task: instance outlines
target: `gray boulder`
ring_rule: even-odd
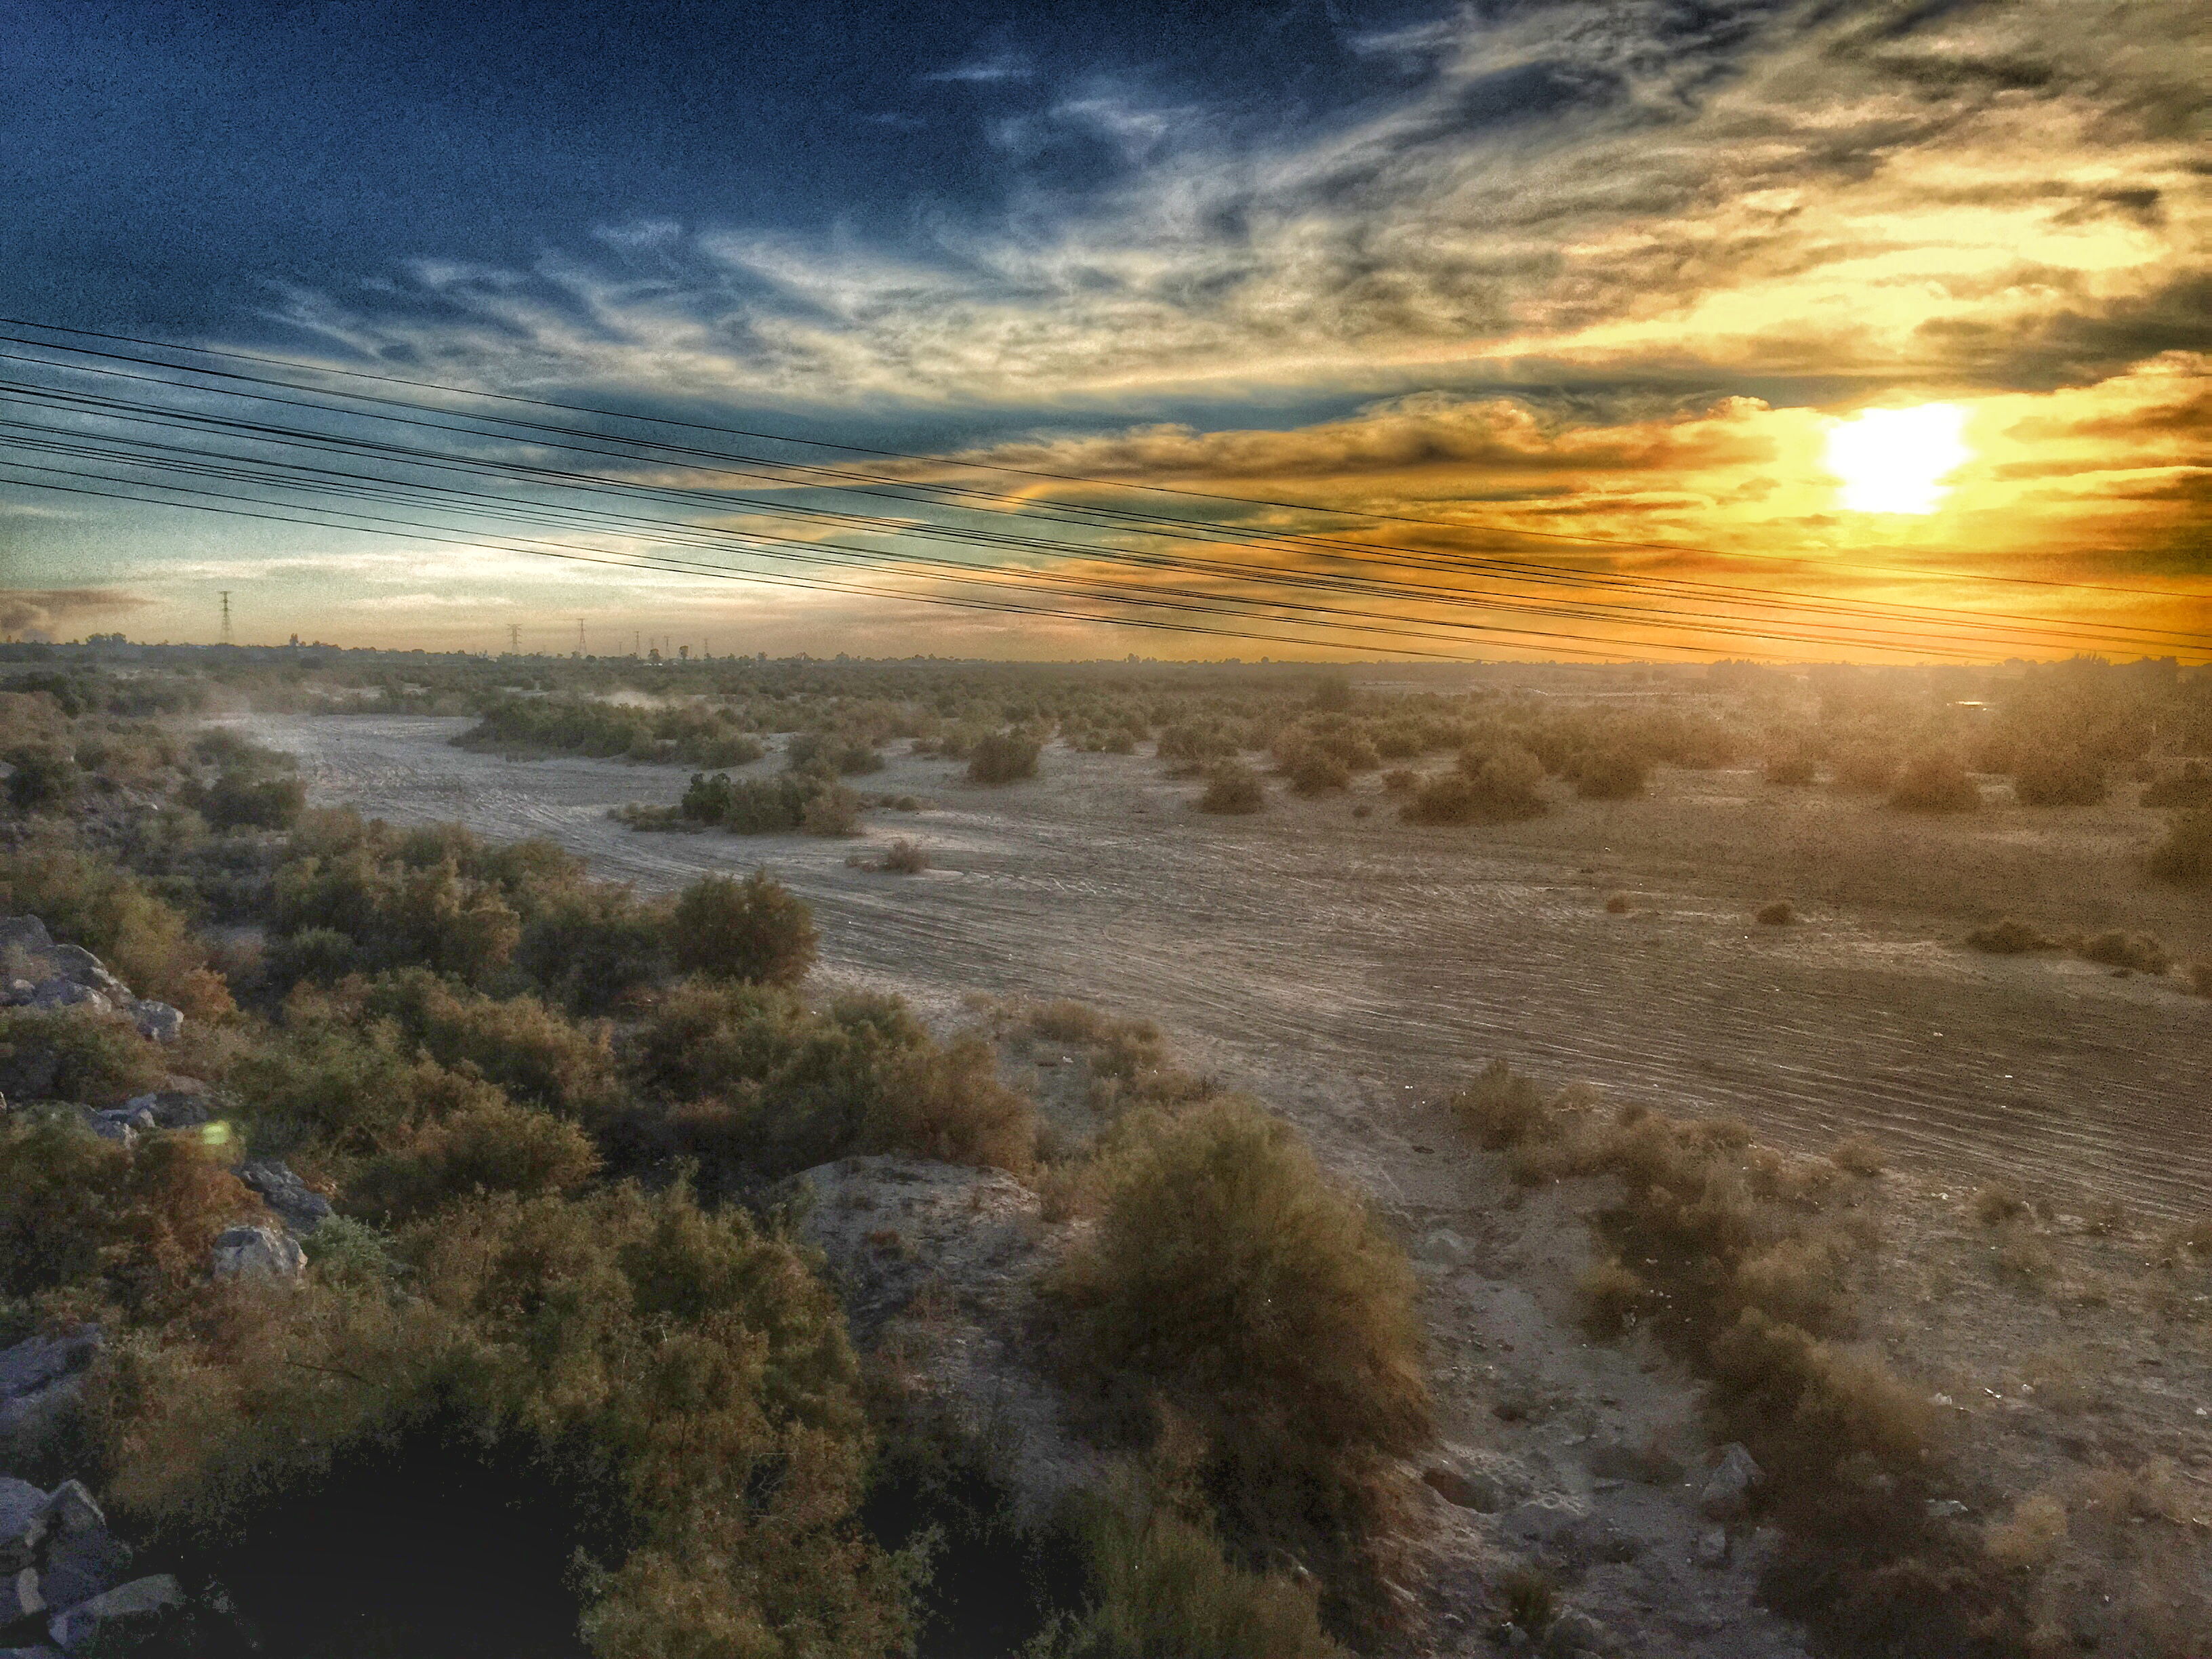
[[[0,1659],[64,1659],[59,1650],[46,1645],[33,1647],[0,1649]]]
[[[0,1571],[15,1571],[29,1566],[46,1529],[47,1494],[29,1483],[10,1476],[0,1476]]]
[[[1713,1527],[1702,1532],[1697,1540],[1694,1554],[1697,1564],[1702,1568],[1717,1569],[1726,1565],[1729,1559],[1730,1548],[1729,1534],[1723,1528]]]
[[[0,951],[13,950],[31,953],[45,954],[52,949],[53,943],[41,919],[34,915],[0,917]]]
[[[85,1326],[69,1336],[50,1338],[33,1337],[0,1352],[0,1398],[9,1398],[40,1392],[58,1380],[82,1369],[103,1342],[98,1326]]]
[[[1698,1501],[1699,1512],[1708,1519],[1724,1522],[1737,1519],[1747,1510],[1750,1491],[1764,1479],[1763,1471],[1741,1443],[1730,1443],[1723,1451],[1722,1457],[1700,1491]]]
[[[152,1632],[167,1615],[183,1607],[184,1597],[175,1577],[164,1573],[132,1581],[56,1614],[49,1623],[49,1633],[54,1643],[66,1652],[76,1652],[96,1644],[104,1651]]]
[[[330,1200],[305,1185],[301,1179],[282,1161],[271,1159],[248,1160],[239,1171],[240,1181],[261,1197],[269,1208],[276,1213],[296,1234],[311,1234],[332,1213]]]
[[[172,1079],[171,1086],[135,1096],[125,1103],[125,1109],[149,1113],[155,1126],[163,1129],[197,1127],[210,1121],[213,1115],[206,1089],[191,1079]]]
[[[73,1479],[63,1482],[49,1497],[46,1513],[50,1538],[70,1539],[106,1533],[107,1522],[103,1510],[88,1489],[79,1481]]]
[[[28,1006],[43,1011],[73,1007],[100,1014],[113,1011],[114,1002],[100,990],[66,977],[57,975],[42,980],[34,986]]]
[[[38,1571],[27,1567],[0,1574],[0,1628],[5,1628],[46,1611],[48,1604],[40,1594]]]
[[[86,1111],[83,1120],[94,1133],[102,1139],[117,1142],[126,1147],[135,1145],[138,1133],[137,1127],[130,1121],[130,1115],[118,1109]]]
[[[305,1273],[306,1258],[299,1243],[280,1226],[240,1226],[230,1228],[218,1237],[211,1250],[210,1270],[216,1279],[242,1277],[276,1279],[295,1279]]]
[[[135,1026],[142,1036],[158,1043],[167,1044],[175,1042],[181,1036],[185,1017],[179,1010],[159,1000],[142,1000],[132,1005],[131,1012]]]
[[[8,1006],[21,1006],[28,1004],[33,998],[36,988],[31,981],[18,976],[9,980],[4,988],[4,994],[0,994],[0,1003]]]
[[[101,1595],[126,1580],[131,1559],[131,1549],[103,1529],[48,1541],[46,1568],[38,1576],[38,1592],[47,1609],[64,1610]]]

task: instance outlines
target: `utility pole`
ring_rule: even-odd
[[[228,644],[234,643],[230,605],[230,590],[220,590],[221,611],[221,643]]]

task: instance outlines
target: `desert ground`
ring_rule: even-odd
[[[1481,1512],[1434,1498],[1412,1589],[1450,1652],[1476,1650],[1486,1588],[1511,1561],[1547,1562],[1632,1653],[1758,1659],[1805,1652],[1804,1634],[1758,1603],[1768,1534],[1733,1538],[1719,1563],[1695,1498],[1709,1459],[1695,1382],[1644,1343],[1593,1343],[1577,1323],[1577,1277],[1590,1259],[1587,1183],[1529,1194],[1469,1146],[1442,1103],[1485,1060],[1674,1113],[1740,1116],[1760,1141],[1814,1155],[1857,1133],[1884,1146],[1894,1173],[1868,1187],[1867,1218],[1888,1241],[1867,1340],[1948,1408],[1986,1480],[1968,1507],[1995,1526],[2025,1492],[2104,1478],[2200,1546],[2212,1502],[2203,1303],[2153,1263],[2162,1227],[2204,1214],[2212,1161],[2212,1006],[2172,979],[2122,975],[2063,955],[1993,958],[1959,945],[1966,927],[2013,913],[2054,927],[2153,929],[2185,957],[2212,956],[2212,907],[2163,895],[2130,871],[2156,820],[2129,806],[2029,813],[1998,800],[1967,820],[1917,819],[1859,798],[1767,787],[1754,769],[1664,773],[1643,800],[1559,802],[1545,819],[1502,829],[1413,829],[1373,782],[1311,801],[1278,793],[1255,817],[1206,817],[1157,759],[1048,750],[1037,780],[1000,789],[969,785],[951,762],[902,755],[857,782],[871,795],[916,797],[920,811],[872,811],[865,840],[635,832],[608,816],[618,804],[673,802],[684,769],[573,758],[514,759],[452,747],[460,719],[251,714],[234,721],[248,737],[297,756],[313,800],[409,823],[454,820],[488,837],[547,836],[647,892],[764,864],[815,907],[827,981],[900,993],[947,1026],[994,1000],[1073,998],[1160,1024],[1186,1065],[1256,1094],[1295,1122],[1394,1224],[1420,1272],[1442,1442],[1432,1465],[1487,1493]],[[2022,1273],[1996,1264],[1972,1194],[2001,1181],[2039,1200]],[[1047,1110],[1079,1088],[1083,1056],[1023,1054]],[[848,861],[902,835],[926,847],[933,867],[905,877]],[[1761,927],[1751,912],[1778,895],[1796,901],[1798,924]]]
[[[1668,1110],[1739,1115],[1762,1141],[1813,1153],[1855,1132],[1873,1135],[1901,1168],[1964,1187],[2000,1178],[2075,1202],[2106,1198],[2170,1219],[2202,1213],[2212,1188],[2212,1006],[2172,979],[2129,976],[2064,956],[1982,957],[1957,945],[1968,926],[2015,913],[2055,927],[2154,930],[2184,957],[2212,956],[2212,904],[2129,875],[2127,856],[2154,836],[2156,817],[2127,807],[1991,811],[1965,819],[1920,819],[1858,798],[1765,787],[1755,769],[1663,773],[1645,799],[1564,802],[1530,824],[1474,830],[1407,827],[1374,787],[1309,801],[1275,792],[1264,814],[1223,819],[1190,811],[1197,789],[1146,757],[1048,750],[1038,780],[1003,789],[969,785],[950,762],[902,756],[855,783],[872,794],[916,796],[923,811],[872,812],[866,846],[905,835],[926,846],[935,867],[915,878],[848,866],[855,842],[806,836],[638,834],[607,817],[623,802],[672,803],[688,775],[680,769],[572,758],[512,761],[449,745],[467,720],[380,716],[246,715],[236,723],[256,740],[297,755],[313,799],[408,823],[455,820],[489,837],[547,836],[588,859],[594,874],[659,892],[708,872],[767,866],[816,907],[827,971],[950,1014],[967,994],[1074,998],[1161,1024],[1191,1063],[1266,1097],[1387,1194],[1394,1176],[1376,1158],[1416,1111],[1492,1056],[1549,1080],[1581,1080]],[[1793,897],[1804,920],[1787,928],[1756,926],[1751,912],[1773,896]]]

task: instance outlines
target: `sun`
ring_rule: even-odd
[[[1972,455],[1961,436],[1967,416],[1966,410],[1950,404],[1929,404],[1905,409],[1869,410],[1836,425],[1829,434],[1825,457],[1826,467],[1843,483],[1838,503],[1846,509],[1867,513],[1926,514],[1936,511],[1950,489],[1942,481]]]

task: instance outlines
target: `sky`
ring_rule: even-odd
[[[2212,267],[2206,245],[2212,22],[2194,0],[1252,5],[151,4],[0,0],[0,380],[51,390],[93,387],[39,324],[278,357],[611,412],[539,418],[732,452],[730,428],[860,446],[920,460],[749,441],[745,452],[1048,504],[1128,507],[1204,526],[1205,566],[1162,568],[1148,532],[1055,528],[1054,546],[961,544],[983,574],[952,581],[906,556],[949,544],[824,520],[859,497],[783,477],[767,517],[721,501],[728,470],[666,452],[590,459],[511,431],[435,438],[475,462],[573,468],[654,489],[717,550],[670,570],[661,535],[629,522],[491,532],[447,505],[435,537],[349,529],[296,489],[281,515],[208,513],[134,483],[47,489],[87,462],[13,445],[33,428],[99,437],[104,418],[1,388],[0,635],[212,640],[228,589],[238,638],[486,649],[624,650],[657,636],[705,650],[1009,656],[1737,655],[1783,658],[2212,654]],[[771,522],[791,545],[839,545],[836,587],[726,539]],[[301,419],[354,442],[391,431],[355,406]],[[236,417],[244,406],[206,390],[164,393],[174,408]],[[898,508],[973,533],[1006,515]],[[448,411],[489,405],[386,386]],[[1354,571],[1382,588],[1313,588]]]

